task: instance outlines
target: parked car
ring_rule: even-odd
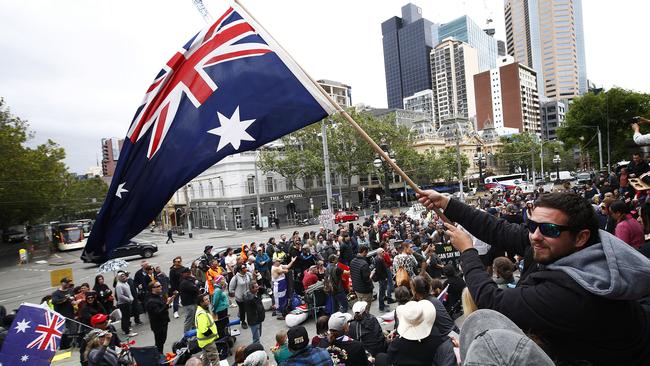
[[[335,222],[336,224],[344,222],[355,221],[359,219],[359,215],[355,213],[351,212],[344,211],[340,211],[335,214]]]
[[[21,243],[28,240],[28,235],[25,226],[17,225],[19,226],[12,226],[3,232],[2,237],[2,241],[8,243]]]
[[[158,251],[158,247],[155,243],[140,241],[130,240],[127,244],[119,247],[115,249],[110,258],[115,258],[133,256],[138,255],[144,258],[148,258],[152,257],[154,253]]]
[[[594,177],[594,174],[590,172],[579,172],[576,176],[578,185],[579,184],[587,184],[593,181]]]

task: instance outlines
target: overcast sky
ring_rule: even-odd
[[[163,64],[194,34],[206,24],[190,0],[0,0],[0,93],[15,115],[28,120],[36,133],[35,144],[52,138],[66,149],[66,162],[72,171],[82,173],[101,159],[100,138],[105,137],[124,137],[134,113],[149,85]],[[353,102],[379,107],[386,107],[385,83],[380,22],[394,16],[400,16],[400,9],[407,1],[367,0],[300,1],[296,0],[242,0],[244,4],[257,19],[314,78],[340,81],[352,87]],[[614,85],[643,92],[650,92],[649,54],[646,37],[650,2],[626,0],[611,1],[589,0],[583,1],[587,70],[588,78],[600,86],[610,87]],[[487,18],[494,19],[498,39],[504,39],[503,0],[430,0],[412,2],[422,8],[424,17],[434,22],[444,23],[467,13],[479,26],[484,26]],[[215,19],[224,11],[225,2],[221,0],[203,0]]]

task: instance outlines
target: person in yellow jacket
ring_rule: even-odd
[[[215,341],[217,340],[219,336],[217,332],[217,328],[212,316],[210,309],[210,298],[208,294],[203,294],[199,296],[198,306],[195,315],[195,326],[197,330],[197,337],[198,345],[203,351],[203,366],[217,366],[219,363],[219,356]]]

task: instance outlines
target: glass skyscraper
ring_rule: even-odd
[[[481,72],[495,68],[498,55],[498,49],[497,40],[488,34],[469,17],[465,15],[445,24],[440,25],[438,31],[438,44],[445,39],[450,37],[468,44],[477,50],[479,71]]]
[[[382,22],[382,36],[388,104],[388,108],[403,108],[403,99],[423,90],[430,89],[432,84],[430,68],[429,53],[438,42],[437,25],[423,18],[421,8],[409,3],[402,8],[402,17],[394,17]]]

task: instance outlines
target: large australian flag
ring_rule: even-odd
[[[146,92],[143,102],[137,110],[120,153],[118,162],[107,197],[101,209],[82,256],[85,261],[100,263],[108,259],[112,251],[142,231],[162,209],[174,193],[193,178],[228,155],[251,150],[319,120],[334,112],[334,108],[309,78],[258,24],[235,3],[218,20],[201,31],[168,61]]]
[[[66,319],[58,313],[46,308],[31,304],[22,304],[19,309],[11,326],[8,330],[0,352],[0,365],[22,365],[41,366],[50,365],[52,359],[59,346]]]

